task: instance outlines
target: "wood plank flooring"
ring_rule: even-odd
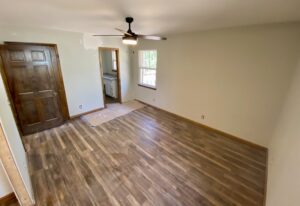
[[[127,205],[159,206],[164,205],[202,205],[263,205],[264,198],[266,165],[266,151],[239,142],[170,114],[148,106],[93,128],[89,126],[80,119],[75,119],[59,127],[29,136],[24,137],[36,201],[38,206],[55,205],[76,205],[80,206],[99,205]]]

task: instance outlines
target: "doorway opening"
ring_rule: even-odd
[[[117,48],[109,48],[99,47],[100,72],[101,74],[103,89],[103,96],[104,106],[107,107],[107,104],[120,103],[122,103],[121,96],[120,72],[119,61],[119,49]]]

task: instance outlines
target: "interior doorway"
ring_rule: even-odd
[[[25,43],[13,42],[5,42],[5,44],[0,46],[0,55],[3,63],[3,67],[1,67],[1,72],[15,118],[17,124],[21,134],[25,135],[34,133],[61,125],[69,118],[69,114],[66,99],[65,93],[56,45],[52,44]]]
[[[118,103],[122,103],[121,94],[120,74],[119,59],[119,50],[120,49],[116,48],[99,47],[100,70],[102,80],[103,88],[103,99],[105,108],[107,104]]]

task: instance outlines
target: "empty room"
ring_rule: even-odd
[[[0,206],[208,206],[300,206],[300,28],[300,0],[249,1],[223,0],[219,1],[197,0],[160,1],[116,0],[42,0],[0,0]]]

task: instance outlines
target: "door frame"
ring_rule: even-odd
[[[117,70],[117,79],[118,97],[118,102],[121,103],[122,103],[121,86],[120,69],[120,67],[119,48],[107,47],[98,47],[99,64],[100,68],[101,80],[102,84],[103,100],[104,106],[106,109],[105,92],[104,88],[103,71],[103,61],[101,57],[101,52],[106,51],[114,51],[116,52]]]
[[[56,64],[57,81],[58,85],[58,91],[61,107],[63,120],[65,121],[70,119],[69,109],[68,108],[67,101],[64,84],[63,77],[61,69],[60,60],[58,52],[58,49],[56,44],[46,43],[42,43],[20,42],[14,42],[4,41],[4,44],[0,45],[0,50],[3,50],[6,45],[25,45],[40,46],[44,46],[51,47],[53,50],[55,54],[56,60],[56,62],[52,59],[51,58],[52,64]],[[14,104],[8,84],[7,77],[4,67],[3,61],[3,57],[1,55],[1,51],[0,53],[0,73],[2,77],[5,89],[8,96],[8,98],[13,114],[19,133],[23,135],[21,128],[21,124],[19,119],[17,115],[17,111]]]

